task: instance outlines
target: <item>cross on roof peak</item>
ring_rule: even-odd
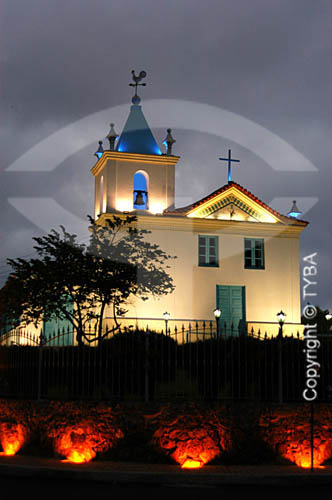
[[[219,158],[219,160],[226,161],[228,162],[228,182],[231,182],[231,163],[234,162],[240,162],[240,160],[234,159],[231,156],[231,151],[229,148],[228,153],[228,157],[226,158]]]

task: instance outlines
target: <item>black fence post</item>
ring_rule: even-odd
[[[314,467],[314,404],[312,401],[310,404],[311,409],[310,422],[310,438],[311,456],[311,471],[313,471]]]
[[[39,401],[41,400],[42,384],[42,366],[43,350],[43,346],[44,340],[43,331],[41,330],[39,342],[39,346],[38,363],[38,377],[37,396],[37,400]]]
[[[282,331],[280,329],[277,340],[278,354],[278,400],[279,404],[283,404],[283,382],[282,363],[282,347],[283,347],[282,343],[283,339],[282,335]]]
[[[145,376],[144,399],[145,403],[149,403],[149,331],[150,330],[146,329],[145,338]]]

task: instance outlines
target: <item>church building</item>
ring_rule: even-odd
[[[308,223],[298,218],[300,214],[295,202],[287,216],[280,214],[242,186],[231,179],[231,166],[233,161],[230,150],[228,156],[228,182],[194,203],[184,207],[175,207],[175,169],[179,167],[180,157],[173,154],[175,141],[169,128],[165,139],[166,153],[162,153],[144,116],[140,98],[137,94],[137,87],[146,74],[142,71],[138,77],[133,73],[135,92],[127,121],[119,137],[115,131],[113,123],[108,135],[109,149],[104,151],[101,141],[96,153],[97,161],[91,171],[95,180],[94,218],[97,224],[103,225],[112,215],[131,214],[137,216],[137,228],[150,230],[149,239],[167,253],[178,257],[170,262],[169,274],[174,278],[175,290],[170,294],[157,299],[152,297],[145,303],[137,297],[130,301],[123,324],[162,330],[167,319],[169,328],[215,320],[214,312],[221,312],[219,322],[228,331],[243,332],[253,330],[275,336],[278,332],[277,313],[282,310],[285,314],[284,332],[289,335],[302,331],[301,321],[299,243],[300,234]],[[104,316],[111,322],[110,312]]]

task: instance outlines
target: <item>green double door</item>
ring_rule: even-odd
[[[244,333],[245,329],[246,316],[245,309],[245,286],[217,285],[216,290],[216,300],[217,308],[221,309],[222,313],[219,323],[222,333],[225,334],[230,335],[232,326],[233,324],[233,334]],[[226,322],[226,333],[224,326]]]

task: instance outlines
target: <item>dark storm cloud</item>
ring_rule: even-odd
[[[147,0],[98,1],[76,0],[33,1],[3,0],[0,5],[1,29],[1,123],[0,130],[2,147],[1,218],[1,258],[31,253],[31,236],[38,234],[39,229],[11,206],[7,199],[14,197],[52,196],[74,214],[83,217],[92,211],[93,181],[90,171],[97,142],[83,148],[47,176],[25,173],[5,172],[5,168],[36,144],[63,127],[92,113],[120,104],[129,103],[131,94],[129,87],[131,69],[147,70],[147,87],[140,91],[143,99],[181,99],[204,103],[236,113],[266,128],[296,148],[318,168],[318,172],[280,172],[273,170],[252,152],[237,144],[212,135],[175,129],[176,138],[175,153],[181,155],[177,178],[177,205],[200,198],[225,182],[225,168],[218,160],[230,146],[241,163],[234,170],[234,179],[267,202],[279,197],[316,197],[320,200],[305,216],[311,223],[301,238],[302,255],[316,251],[320,254],[320,304],[332,307],[330,291],[331,272],[329,264],[331,243],[330,223],[331,149],[331,48],[332,4],[327,0],[249,0],[165,1]],[[164,138],[165,130],[154,130],[159,141]],[[189,190],[188,175],[194,180]],[[282,157],[279,162],[286,163],[291,159]],[[98,140],[92,132],[91,142]],[[106,136],[109,124],[104,122]]]

